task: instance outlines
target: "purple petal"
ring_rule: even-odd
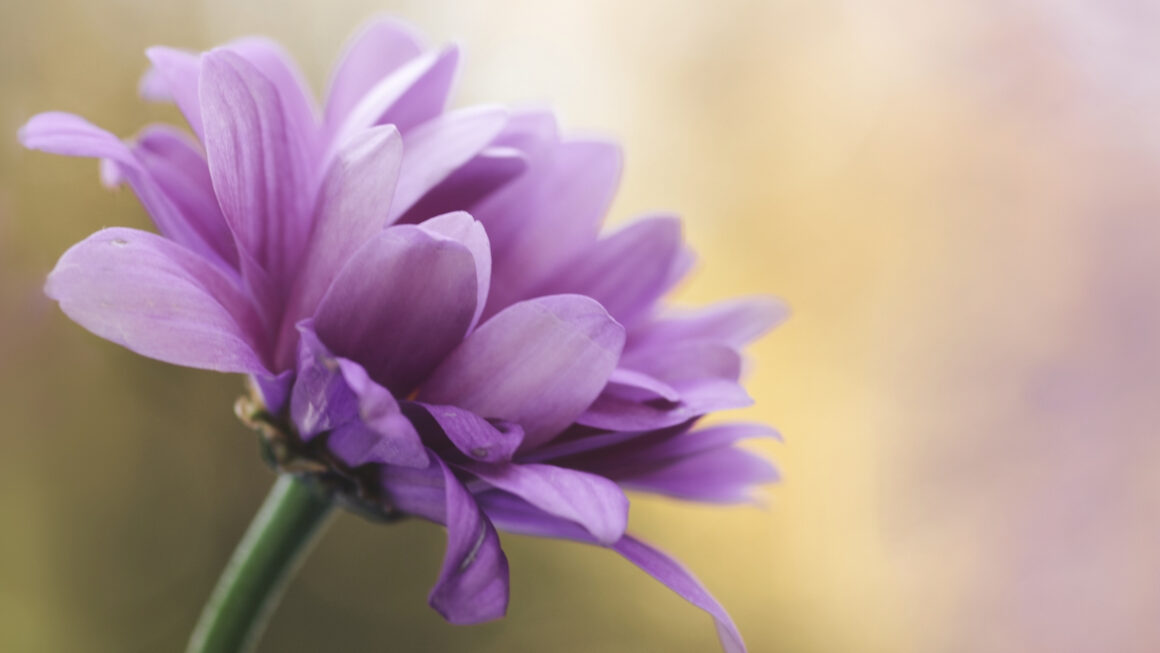
[[[408,419],[403,415],[397,402],[390,392],[370,379],[364,369],[355,362],[344,359],[337,359],[344,381],[358,397],[358,419],[335,430],[328,440],[328,447],[348,465],[356,466],[368,463],[384,463],[409,467],[424,468],[428,466],[428,455],[418,433]]]
[[[290,416],[301,438],[308,442],[321,433],[328,431],[358,418],[358,398],[344,379],[336,358],[319,340],[308,321],[299,326],[300,334],[298,352],[297,373],[290,399]]]
[[[357,250],[384,227],[402,157],[402,141],[393,125],[370,128],[342,147],[332,161],[320,191],[313,229],[292,296],[284,317],[280,345],[280,359],[293,348],[294,324],[314,314],[320,300],[343,266]]]
[[[483,226],[465,212],[454,212],[432,218],[418,225],[420,229],[430,234],[455,241],[467,248],[472,254],[476,268],[476,277],[478,286],[476,307],[468,330],[474,329],[480,317],[490,289],[491,267],[491,253],[489,240]]]
[[[468,209],[523,174],[527,168],[527,158],[521,151],[513,148],[489,146],[453,172],[445,179],[430,190],[409,209],[397,219],[398,223],[416,223],[430,217],[462,209]]]
[[[625,558],[697,607],[709,613],[714,619],[721,644],[726,653],[744,653],[746,649],[739,632],[732,620],[724,609],[689,571],[666,554],[631,536],[626,535],[613,548]]]
[[[446,504],[447,548],[439,577],[429,596],[429,604],[449,622],[459,625],[475,624],[503,617],[506,612],[509,597],[508,564],[495,529],[470,495],[442,460],[432,456],[442,469]]]
[[[423,408],[439,426],[443,433],[459,451],[473,459],[486,462],[509,462],[523,440],[524,434],[522,429],[519,425],[504,423],[497,425],[491,423],[472,412],[453,406],[426,404],[417,404]]]
[[[485,225],[492,240],[494,260],[493,287],[485,316],[493,314],[513,302],[531,296],[533,289],[555,270],[559,262],[571,258],[595,240],[601,222],[610,204],[619,180],[622,162],[619,148],[611,143],[592,141],[572,141],[559,144],[546,160],[535,162],[526,174],[483,202],[473,210],[473,215]]]
[[[59,302],[64,313],[90,331],[145,356],[180,365],[227,372],[269,374],[255,346],[258,322],[247,299],[224,272],[198,255],[160,236],[126,228],[104,229],[67,250],[47,280],[46,293]]]
[[[158,185],[197,233],[200,241],[231,267],[237,269],[238,259],[232,234],[222,214],[215,196],[207,164],[199,146],[191,141],[185,133],[166,125],[154,125],[145,128],[137,137],[134,152],[141,164],[152,176]]]
[[[489,464],[473,463],[462,467],[490,485],[520,497],[547,513],[581,525],[602,545],[612,545],[623,536],[627,525],[629,501],[614,481],[597,475],[544,464]]]
[[[606,391],[621,397],[636,401],[650,401],[656,399],[674,403],[680,400],[680,393],[673,387],[647,374],[624,368],[619,368],[610,375]]]
[[[389,222],[393,222],[424,195],[475,156],[499,133],[507,119],[506,110],[496,107],[474,107],[441,115],[426,122],[408,133],[405,140],[404,162],[393,202],[390,207]]]
[[[254,259],[277,283],[289,278],[299,259],[309,225],[306,205],[309,200],[310,165],[293,145],[299,135],[294,132],[291,118],[287,117],[277,86],[238,54],[228,50],[216,50],[203,56],[200,84],[202,113],[205,126],[205,147],[213,184],[225,217],[240,246],[253,255]]]
[[[434,371],[420,392],[419,399],[424,402],[456,405],[487,418],[503,419],[521,424],[525,431],[524,448],[532,448],[550,439],[561,431],[595,399],[616,366],[623,345],[624,331],[596,301],[581,296],[563,295],[534,299],[511,306],[480,326]]]
[[[388,17],[379,17],[363,27],[358,34],[351,39],[334,70],[327,95],[326,122],[330,125],[337,125],[357,104],[375,84],[421,54],[424,49],[421,39],[409,26]]]
[[[353,134],[377,124],[394,124],[404,134],[415,125],[440,114],[445,106],[458,59],[458,51],[453,47],[442,51],[426,53],[410,61],[374,85],[339,123],[330,124],[330,130],[337,142],[343,142]]]
[[[152,47],[146,50],[146,54],[154,67],[142,79],[140,88],[142,96],[149,100],[173,101],[181,111],[194,134],[204,143],[204,134],[201,103],[199,97],[199,79],[201,64],[199,55],[184,51],[166,47]]]
[[[344,267],[319,305],[314,322],[318,335],[336,354],[362,363],[373,378],[398,396],[407,396],[463,338],[474,313],[478,294],[474,258],[466,247],[449,239],[434,236],[415,226],[404,225],[387,229],[363,246]]]
[[[19,137],[25,147],[57,154],[100,158],[111,162],[114,170],[128,181],[161,232],[169,238],[208,258],[222,260],[224,268],[229,266],[220,254],[222,247],[215,242],[217,226],[212,221],[221,217],[201,211],[205,206],[187,195],[193,191],[182,184],[191,175],[197,175],[188,162],[165,159],[174,149],[171,145],[168,152],[152,152],[160,133],[156,127],[147,129],[144,136],[146,143],[132,149],[111,134],[72,114],[53,112],[36,115],[20,130]]]
[[[577,293],[589,296],[600,302],[620,323],[627,324],[652,308],[654,302],[669,290],[674,279],[673,269],[682,263],[682,242],[680,221],[674,217],[665,216],[642,219],[599,241],[559,266],[551,278],[536,289],[535,294]]]
[[[617,476],[618,480],[627,487],[661,494],[685,500],[720,503],[747,502],[753,500],[751,490],[756,485],[775,481],[779,478],[776,469],[765,459],[753,453],[732,447],[724,447],[685,456],[659,466],[655,465],[645,471]]]
[[[634,346],[649,347],[660,344],[693,340],[708,340],[740,348],[750,343],[785,320],[790,312],[781,300],[769,297],[755,297],[730,300],[695,311],[658,320],[634,330],[629,337]]]

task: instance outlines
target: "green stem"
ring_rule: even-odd
[[[289,474],[281,474],[233,554],[203,611],[189,643],[186,653],[240,653],[252,650],[280,599],[285,585],[312,546],[333,508],[333,502],[329,496],[310,484]]]

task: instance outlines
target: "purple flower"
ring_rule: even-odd
[[[732,446],[742,439],[775,433],[753,423],[696,427],[702,415],[751,403],[740,383],[741,348],[784,317],[782,305],[767,299],[740,300],[685,314],[662,313],[657,302],[691,267],[676,217],[651,215],[607,236],[599,228],[619,180],[620,154],[615,144],[560,136],[551,113],[486,107],[445,111],[458,57],[456,49],[428,50],[407,27],[380,19],[355,38],[333,73],[324,108],[317,108],[288,57],[272,42],[250,38],[199,55],[163,48],[148,50],[153,66],[141,82],[143,96],[176,102],[197,140],[169,126],[151,125],[127,143],[71,114],[49,113],[34,117],[20,133],[27,148],[101,159],[105,183],[130,185],[153,218],[160,235],[120,227],[99,231],[66,252],[48,279],[47,291],[70,317],[94,333],[144,355],[180,365],[251,375],[261,402],[248,416],[275,434],[278,463],[340,487],[351,503],[383,515],[411,514],[447,525],[448,551],[429,603],[452,623],[476,623],[504,615],[509,573],[495,529],[582,541],[611,548],[714,617],[726,650],[744,651],[740,635],[722,608],[678,562],[625,533],[629,503],[622,487],[723,504],[747,500],[751,486],[776,477],[768,462]]]

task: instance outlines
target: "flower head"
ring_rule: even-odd
[[[156,124],[125,142],[75,116],[53,112],[34,117],[20,133],[28,148],[101,159],[106,183],[131,185],[161,233],[119,228],[101,230],[64,253],[46,289],[70,317],[91,331],[143,355],[180,365],[248,374],[259,391],[243,416],[265,430],[276,464],[338,487],[351,504],[381,516],[414,515],[447,525],[449,546],[429,603],[452,623],[475,623],[504,615],[508,598],[507,564],[495,529],[576,540],[610,547],[713,616],[727,650],[744,650],[729,616],[689,573],[662,553],[626,534],[629,488],[711,503],[744,501],[753,485],[775,477],[767,462],[732,446],[741,439],[774,433],[753,423],[697,427],[703,415],[751,403],[741,384],[741,348],[780,321],[784,311],[774,300],[742,299],[684,315],[661,312],[658,302],[691,267],[677,218],[654,214],[606,236],[599,229],[618,182],[621,156],[615,144],[562,136],[551,113],[486,107],[445,110],[458,59],[456,48],[429,49],[406,27],[384,18],[356,36],[333,73],[323,109],[316,105],[287,56],[272,42],[249,38],[199,55],[163,48],[148,50],[153,66],[141,82],[143,96],[176,102],[194,135]]]

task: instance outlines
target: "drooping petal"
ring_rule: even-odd
[[[309,225],[307,206],[310,194],[310,164],[293,144],[298,136],[281,100],[278,87],[250,63],[232,51],[218,49],[203,56],[200,83],[201,106],[205,129],[204,141],[211,178],[225,218],[238,242],[278,284],[288,279],[301,254]]]
[[[476,308],[469,326],[469,331],[475,327],[481,315],[490,289],[491,269],[491,253],[489,240],[483,227],[467,213],[460,211],[434,217],[418,225],[420,229],[430,234],[458,242],[470,251],[475,262],[478,287]]]
[[[156,46],[146,50],[146,54],[153,66],[141,80],[140,93],[147,99],[157,101],[173,101],[185,117],[191,129],[200,141],[204,142],[204,132],[199,92],[200,55],[167,47]]]
[[[625,558],[695,606],[710,614],[714,619],[721,644],[726,653],[745,653],[746,649],[738,629],[724,609],[689,571],[666,554],[631,536],[626,535],[613,548]]]
[[[151,154],[146,145],[132,149],[113,135],[72,114],[51,112],[35,116],[20,130],[19,137],[24,147],[63,155],[99,158],[111,162],[118,176],[128,181],[159,230],[167,237],[210,259],[221,259],[228,268],[228,259],[222,259],[219,246],[214,242],[216,226],[211,222],[219,217],[200,211],[200,205],[190,204],[181,183],[182,177],[189,174],[189,170],[169,170],[170,162],[157,159],[164,154]],[[160,133],[151,128],[145,136]]]
[[[455,406],[414,403],[430,416],[446,438],[463,454],[473,459],[486,462],[505,462],[510,460],[525,436],[520,425],[503,422],[496,424],[491,423],[472,412]]]
[[[451,623],[461,625],[475,624],[503,617],[506,612],[509,597],[508,564],[495,529],[470,495],[446,465],[436,456],[431,456],[442,470],[445,493],[448,544],[439,578],[429,596],[429,604]]]
[[[294,324],[314,314],[320,300],[343,266],[358,249],[384,228],[402,157],[402,141],[393,125],[372,128],[352,139],[333,158],[320,190],[313,228],[304,259],[283,322],[279,350],[281,358],[293,349]]]
[[[568,141],[555,146],[550,156],[534,162],[526,174],[487,199],[473,210],[473,215],[483,223],[492,239],[495,260],[493,286],[485,316],[490,316],[513,302],[532,296],[533,289],[555,270],[560,261],[569,259],[594,241],[618,184],[622,163],[620,149],[611,143],[596,141]]]
[[[653,308],[654,303],[666,292],[673,281],[672,269],[681,262],[682,242],[680,221],[673,216],[658,216],[639,220],[611,235],[603,238],[560,265],[552,276],[535,290],[534,294],[576,293],[589,296],[601,302],[614,318],[626,325]]]
[[[473,463],[462,466],[482,480],[495,487],[520,497],[532,505],[550,514],[576,523],[583,527],[602,545],[612,545],[623,536],[627,525],[629,501],[616,483],[606,478],[588,473],[545,464],[499,464]]]
[[[340,123],[329,125],[329,132],[337,142],[345,142],[351,135],[378,124],[393,124],[404,134],[416,125],[440,114],[445,106],[458,60],[458,50],[453,47],[440,51],[431,51],[413,59],[374,85],[345,116]]]
[[[722,343],[737,348],[747,345],[785,320],[789,314],[789,309],[782,301],[771,297],[751,297],[724,301],[702,309],[659,319],[633,330],[629,337],[633,346],[650,347],[683,341],[704,340]]]
[[[407,134],[405,142],[404,162],[393,202],[390,208],[389,222],[393,222],[424,195],[475,156],[499,133],[507,119],[506,111],[499,107],[473,107],[444,114],[431,119]]]
[[[379,17],[368,23],[350,40],[333,72],[326,97],[326,122],[330,125],[337,125],[354,107],[374,85],[423,52],[424,48],[422,40],[408,25],[388,17]]]
[[[527,157],[520,151],[514,148],[488,146],[430,190],[396,220],[400,223],[418,223],[428,218],[456,210],[468,209],[523,174],[527,168]]]
[[[503,419],[521,424],[525,431],[524,448],[532,448],[548,440],[565,428],[595,399],[616,366],[624,342],[624,331],[596,301],[578,295],[561,295],[534,299],[511,306],[480,326],[434,371],[421,390],[419,400],[430,403],[457,405],[484,417]]]
[[[58,302],[69,317],[97,335],[149,357],[179,365],[228,372],[269,374],[256,345],[257,320],[247,299],[221,269],[180,245],[154,234],[131,229],[113,228],[100,231],[66,251],[47,280],[46,293]]]
[[[361,362],[373,378],[398,396],[406,396],[463,338],[474,313],[478,294],[474,258],[468,249],[454,240],[434,236],[415,226],[403,225],[384,230],[358,250],[340,273],[320,303],[314,321],[318,336],[338,355]]]
[[[328,441],[329,448],[348,464],[354,466],[370,463],[382,463],[420,468],[428,466],[428,456],[418,433],[412,424],[402,413],[398,403],[388,390],[371,380],[362,366],[352,361],[339,358],[337,362],[345,382],[358,398],[358,419],[335,430]]]

